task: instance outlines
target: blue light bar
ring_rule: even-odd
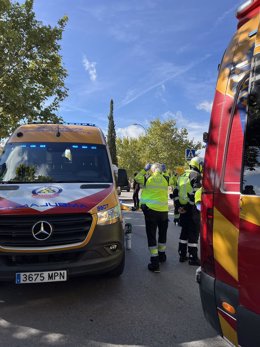
[[[72,148],[78,148],[80,146],[76,145],[72,145]]]
[[[92,126],[96,127],[96,125],[92,123],[79,123],[65,122],[67,123],[63,123],[61,124],[68,125],[73,125],[88,126]]]

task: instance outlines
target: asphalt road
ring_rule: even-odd
[[[217,336],[215,332],[206,321],[203,314],[200,302],[198,286],[195,281],[195,267],[190,266],[186,263],[178,263],[177,246],[180,229],[172,224],[173,217],[170,213],[170,223],[168,232],[167,253],[168,258],[166,263],[161,266],[161,272],[157,274],[152,273],[147,270],[149,255],[147,247],[143,216],[141,212],[124,212],[125,221],[132,223],[133,228],[132,241],[132,249],[127,251],[125,271],[120,278],[82,278],[74,279],[64,283],[57,283],[26,285],[17,286],[11,283],[0,283],[0,347],[47,346],[71,346],[75,347],[92,346],[97,347],[126,346],[138,346],[219,347],[225,347],[229,346],[224,340]],[[121,197],[127,205],[131,205],[131,193],[122,193]]]

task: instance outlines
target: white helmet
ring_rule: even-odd
[[[156,172],[162,172],[162,168],[160,163],[154,163],[153,165],[152,163],[151,170],[153,173]]]

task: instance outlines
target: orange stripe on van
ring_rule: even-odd
[[[213,237],[213,243],[214,257],[221,266],[237,281],[238,279],[238,244],[239,230],[214,207],[214,214]]]

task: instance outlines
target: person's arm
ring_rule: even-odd
[[[179,195],[178,186],[176,186],[173,191],[173,195],[172,193],[174,204],[174,221],[175,223],[178,222],[178,221],[180,217],[179,208],[180,208]]]
[[[144,185],[146,180],[146,177],[145,177],[147,173],[150,169],[151,168],[151,164],[148,163],[144,168],[144,170],[143,168],[140,172],[139,171],[135,177],[136,182],[142,185]]]

